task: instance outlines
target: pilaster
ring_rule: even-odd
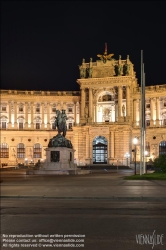
[[[34,118],[33,115],[34,117],[33,111],[34,107],[34,103],[32,101],[31,103],[31,129],[34,129],[34,125],[33,118]]]
[[[9,116],[8,129],[11,129],[12,125],[11,120],[11,102],[9,100]]]
[[[14,128],[17,129],[17,102],[14,102]]]
[[[42,120],[41,129],[44,129],[44,103],[41,104],[42,110]]]
[[[47,130],[50,130],[50,103],[47,103]]]
[[[25,129],[28,129],[28,104],[29,103],[25,102]]]
[[[119,86],[118,89],[118,121],[121,121],[122,115],[122,86]]]
[[[128,120],[130,116],[130,86],[126,86],[126,119]]]

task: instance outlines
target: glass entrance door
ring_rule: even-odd
[[[93,163],[96,164],[100,164],[98,163],[105,164],[107,163],[107,145],[103,144],[99,142],[98,144],[94,145],[93,146]]]

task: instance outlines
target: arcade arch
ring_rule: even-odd
[[[99,93],[98,94],[96,97],[96,122],[115,122],[115,112],[116,114],[115,105],[115,96],[113,92],[109,91],[103,91]]]

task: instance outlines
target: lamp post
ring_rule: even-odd
[[[146,174],[147,172],[147,161],[148,151],[145,151],[146,163],[145,167],[146,169]]]
[[[25,165],[28,166],[28,160],[29,159],[25,158]]]
[[[135,176],[136,174],[136,146],[138,142],[138,139],[136,137],[133,139],[134,149],[134,154],[135,158],[134,156],[135,164]]]
[[[130,154],[128,152],[124,155],[127,160],[127,167],[128,165],[128,159],[130,156]]]

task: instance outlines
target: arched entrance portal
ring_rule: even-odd
[[[107,164],[107,141],[105,137],[101,136],[97,136],[93,141],[93,164]]]

